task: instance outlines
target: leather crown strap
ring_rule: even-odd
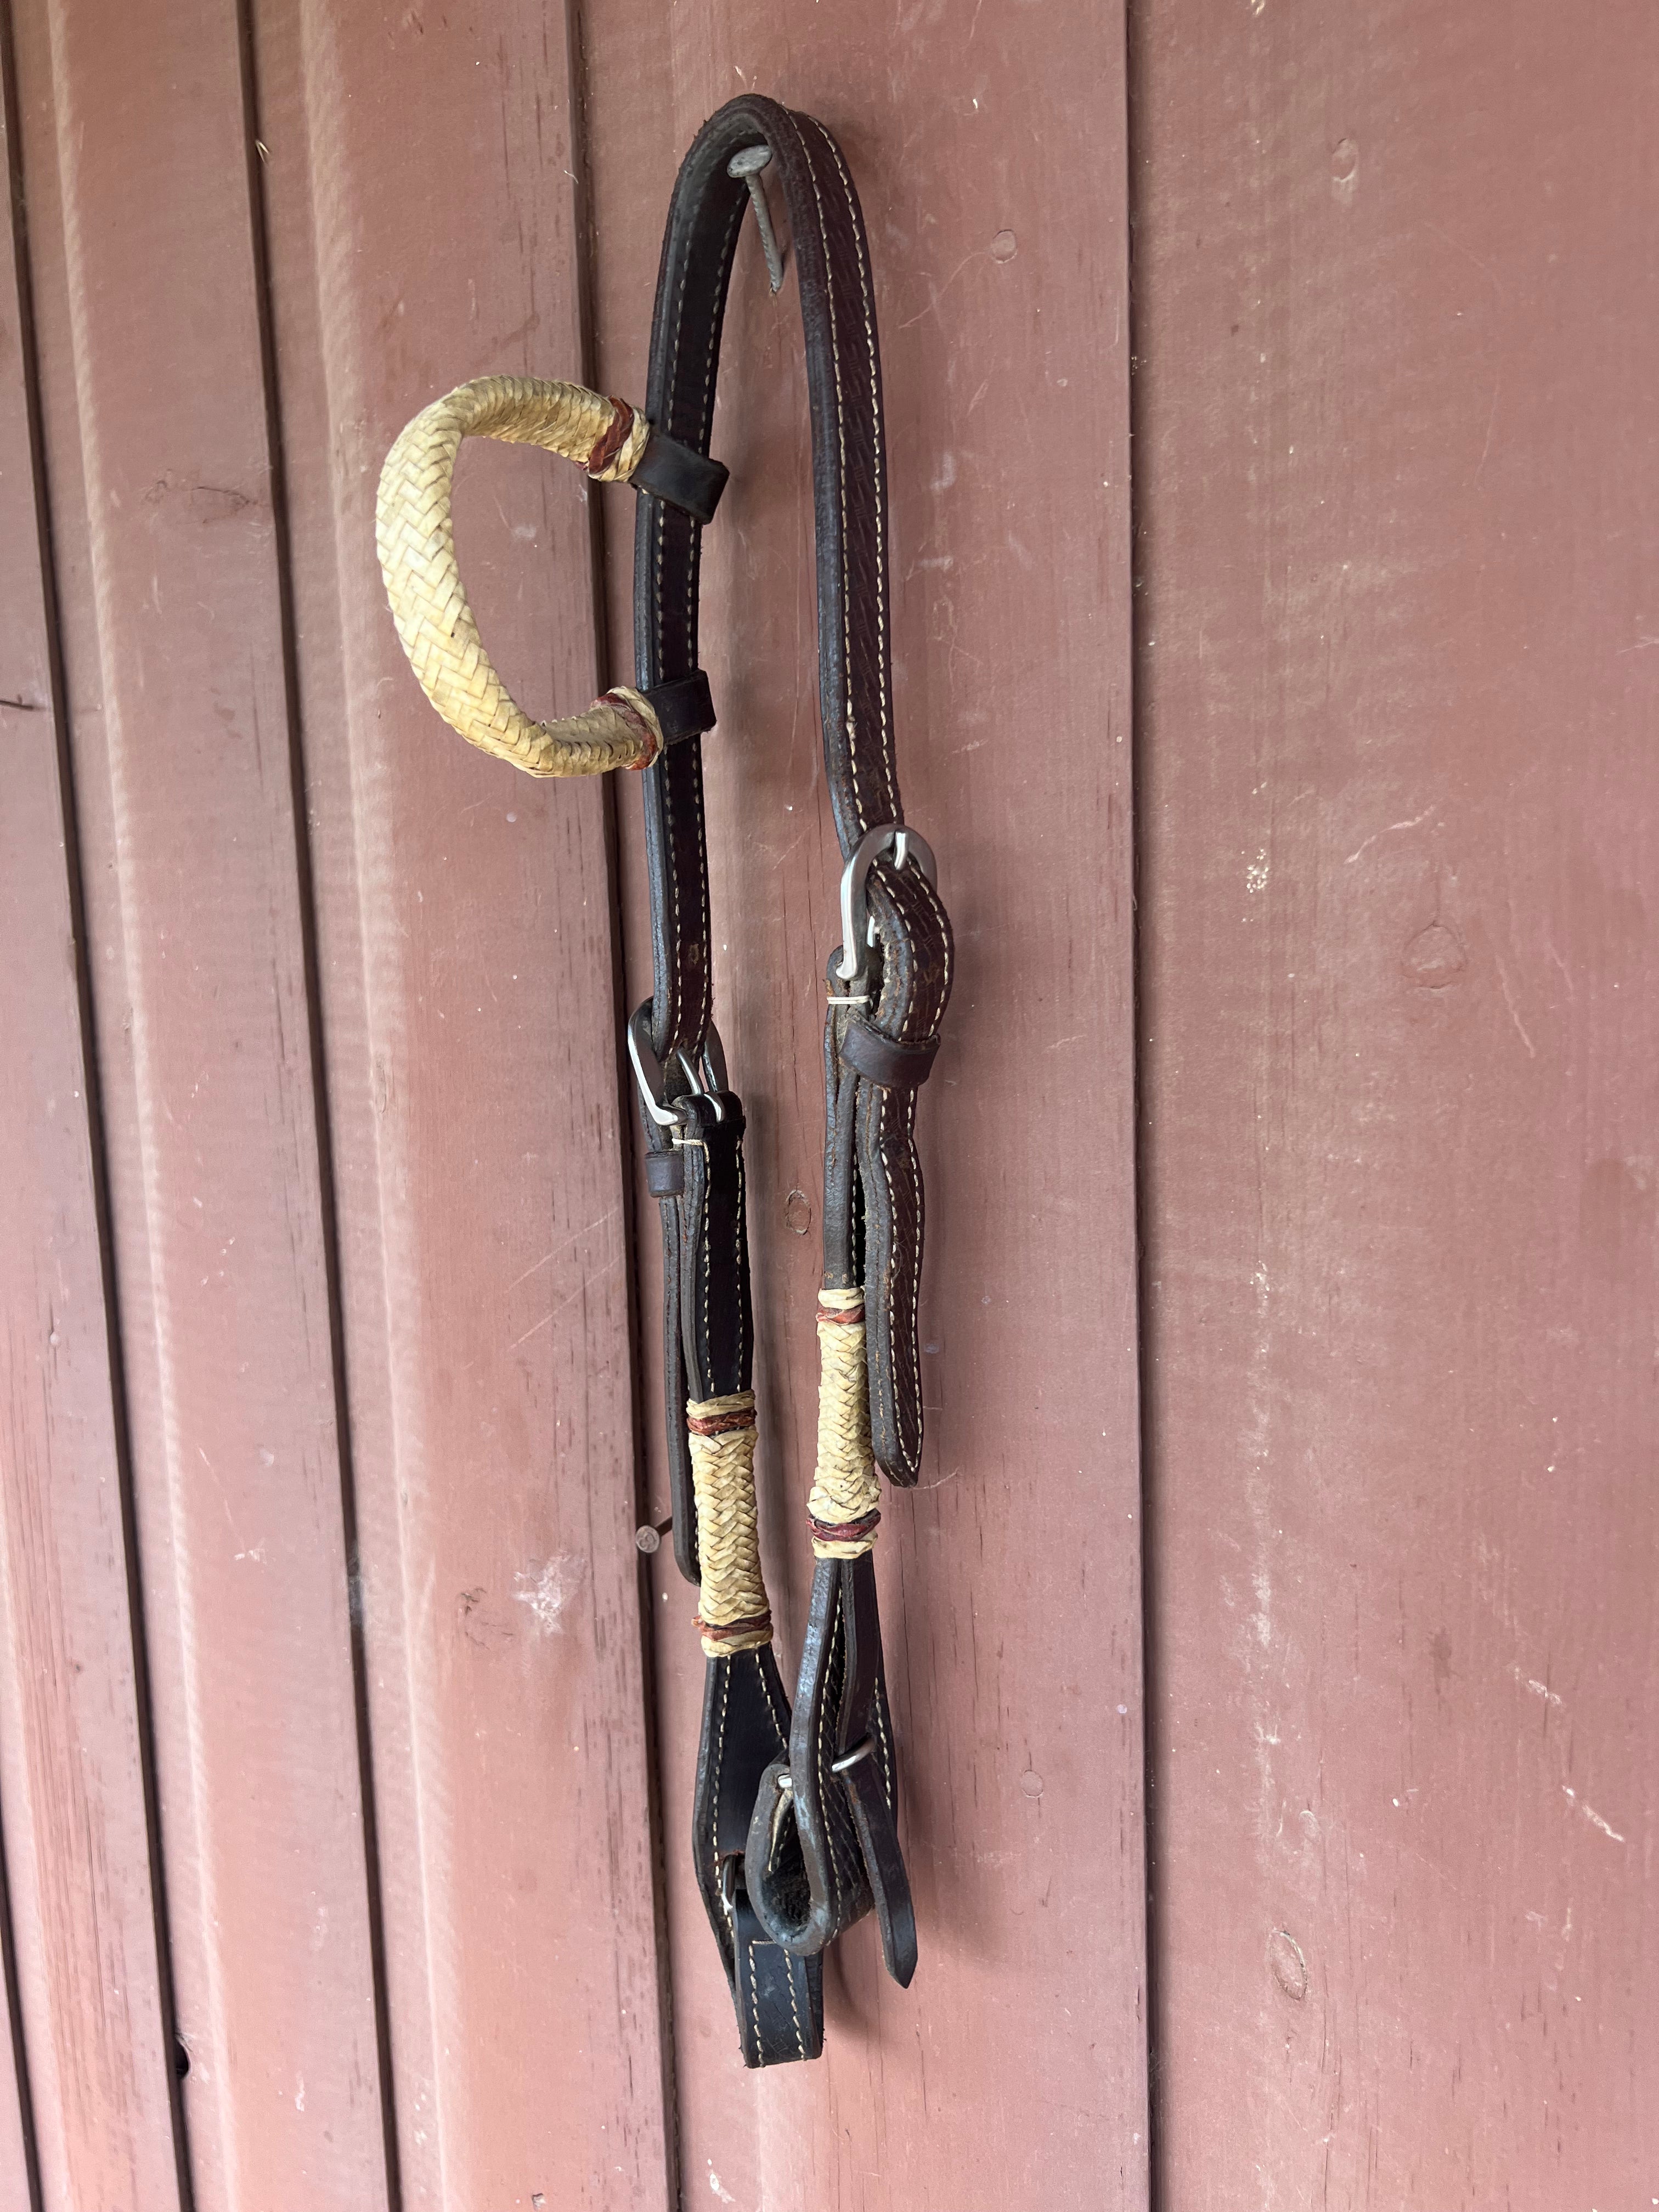
[[[844,155],[823,125],[758,96],[743,96],[706,123],[684,160],[673,195],[660,266],[644,412],[574,386],[497,377],[460,387],[416,417],[392,449],[382,479],[376,534],[398,633],[428,698],[465,737],[535,775],[641,768],[652,916],[654,992],[628,1024],[653,1193],[663,1230],[667,1433],[676,1563],[698,1587],[707,1679],[692,1824],[696,1877],[733,1996],[744,2059],[751,2067],[817,2057],[823,2042],[822,1954],[843,1929],[873,1910],[889,1972],[907,1985],[917,1960],[915,1915],[897,1832],[897,1759],[884,1677],[872,1553],[880,1517],[878,1474],[900,1488],[917,1481],[922,1439],[917,1310],[924,1200],[914,1136],[916,1091],[931,1068],[951,980],[952,944],[927,845],[904,824],[895,769],[889,640],[885,459],[875,315],[866,235]],[[841,940],[826,969],[826,1100],[818,1451],[807,1510],[816,1568],[793,1705],[777,1667],[757,1534],[752,1323],[742,1157],[744,1121],[711,1015],[709,904],[700,740],[715,720],[697,654],[699,549],[726,476],[708,455],[723,314],[742,217],[753,196],[775,278],[776,258],[759,170],[781,183],[804,319],[814,471],[820,697],[827,783],[843,862]],[[455,455],[469,434],[538,444],[639,490],[635,605],[637,687],[617,687],[580,715],[536,724],[505,693],[478,636],[455,563],[448,498]]]

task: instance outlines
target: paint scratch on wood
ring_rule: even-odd
[[[1564,1784],[1562,1792],[1589,1823],[1611,1839],[1622,1844],[1626,1841],[1626,1836],[1617,1831],[1597,1812],[1586,1802],[1580,1801],[1572,1789]]]

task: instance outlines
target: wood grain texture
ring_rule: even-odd
[[[160,1810],[194,2201],[200,2212],[373,2211],[386,2197],[334,1383],[256,257],[240,46],[234,14],[199,0],[165,0],[128,12],[41,3],[18,11],[25,161],[41,319],[47,442],[83,856],[155,1721]]]
[[[460,380],[497,371],[583,376],[564,24],[561,10],[512,0],[487,12],[264,4],[257,10],[258,91],[293,532],[304,749],[317,858],[322,988],[337,1152],[349,1393],[355,1448],[403,2201],[407,2208],[664,2208],[672,2201],[647,1768],[607,795],[599,780],[540,784],[470,750],[428,708],[399,652],[374,556],[373,500],[383,455],[413,413]],[[583,707],[599,688],[589,520],[580,474],[543,454],[473,445],[457,472],[458,549],[481,627],[507,682],[536,714]]]
[[[96,1199],[46,590],[27,396],[27,327],[9,198],[0,231],[0,1814],[21,2040],[0,2065],[0,2203],[20,2212],[178,2207],[170,2039],[165,2031],[145,1796],[123,1493]],[[33,2123],[39,2174],[31,2174],[27,2130]]]
[[[1659,869],[1651,523],[1659,452],[1649,356],[1659,293],[1649,238],[1659,27],[1648,8],[1441,7],[1397,0],[1364,16],[1310,0],[1228,10],[1152,0],[1136,9],[1139,563],[1146,596],[1139,671],[1151,1369],[1157,2036],[1166,2205],[1477,2208],[1645,2205],[1659,2192],[1659,1919],[1652,1903],[1659,1810],[1654,1115],[1659,1095],[1651,885]]]
[[[584,15],[602,388],[640,393],[661,228],[678,160],[707,113],[746,87],[822,116],[845,145],[871,231],[889,415],[898,751],[907,815],[935,844],[961,958],[942,1051],[919,1117],[930,1212],[922,1312],[928,1461],[917,1493],[888,1501],[878,1553],[922,1962],[908,1995],[884,1980],[873,1923],[840,1945],[826,1972],[827,2057],[821,2065],[745,2077],[714,1948],[691,1882],[687,1827],[702,1671],[690,1591],[663,1549],[654,1565],[680,2122],[686,2202],[964,2212],[1015,2205],[1143,2207],[1146,2200],[1130,972],[1127,372],[1121,14],[1011,15],[946,0],[894,21],[875,7],[724,4],[695,12],[630,0]],[[804,1518],[816,1413],[823,964],[837,935],[838,859],[824,795],[817,718],[809,446],[794,281],[770,299],[752,226],[743,241],[725,338],[714,447],[734,476],[705,548],[703,649],[720,724],[706,744],[717,1018],[746,1111],[762,1413],[757,1476],[767,1571],[787,1672],[797,1656],[811,1572]],[[655,1206],[638,1197],[652,1481],[663,1500]],[[629,670],[632,502],[607,495],[614,678]],[[648,988],[637,821],[623,793],[629,1004]]]

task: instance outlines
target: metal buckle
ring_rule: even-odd
[[[793,1807],[793,1783],[792,1771],[786,1767],[777,1771],[774,1777],[775,1796],[770,1820],[769,1848],[769,1864],[776,1864],[786,1816]]]
[[[727,1090],[727,1071],[721,1042],[712,1021],[706,1032],[699,1072],[682,1048],[675,1056],[689,1085],[689,1093],[669,1098],[666,1075],[652,1042],[650,1024],[652,1000],[647,1000],[633,1013],[626,1028],[629,1054],[645,1109],[660,1127],[684,1127],[690,1117],[684,1109],[684,1096],[707,1096],[714,1105],[717,1120],[725,1118],[719,1095]]]
[[[842,934],[841,959],[835,973],[846,986],[863,985],[866,963],[863,954],[877,942],[875,924],[867,914],[866,879],[873,861],[890,848],[895,867],[902,868],[912,855],[929,884],[937,886],[937,863],[931,847],[915,830],[889,823],[872,829],[865,835],[843,870],[841,888]]]
[[[867,1734],[861,1741],[830,1764],[830,1772],[844,1778],[852,1769],[873,1754],[876,1746],[872,1736]]]

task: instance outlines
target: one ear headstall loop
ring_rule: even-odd
[[[484,647],[459,574],[453,543],[453,473],[461,444],[469,435],[536,446],[574,462],[595,480],[648,483],[654,441],[649,423],[626,404],[574,385],[520,378],[488,377],[463,385],[426,408],[408,424],[388,453],[380,481],[376,520],[377,550],[398,633],[411,667],[438,714],[469,742],[535,776],[573,775],[648,765],[681,731],[665,732],[654,702],[627,686],[617,686],[579,715],[538,724],[520,708],[502,684]],[[726,472],[701,456],[672,455],[698,512],[711,517]],[[700,727],[713,726],[712,708]]]
[[[862,219],[845,157],[823,124],[750,94],[726,105],[699,132],[677,179],[660,264],[644,415],[579,387],[495,377],[460,387],[415,419],[392,451],[382,481],[377,538],[399,635],[428,698],[464,737],[535,775],[642,767],[654,989],[628,1024],[651,1193],[659,1200],[664,1243],[666,1422],[676,1564],[699,1588],[706,1689],[692,1823],[696,1874],[734,2001],[742,2056],[751,2067],[817,2057],[823,2041],[822,1951],[857,1919],[874,1912],[889,1972],[908,1984],[917,1960],[915,1918],[897,1834],[898,1765],[884,1671],[872,1554],[882,1522],[879,1481],[914,1486],[922,1451],[918,1315],[924,1206],[914,1133],[917,1091],[932,1068],[951,980],[952,947],[930,847],[905,824],[896,779],[890,678],[885,456],[873,283]],[[714,718],[697,659],[699,550],[726,472],[707,458],[726,300],[745,209],[754,206],[775,292],[785,269],[770,222],[766,185],[782,191],[805,329],[814,479],[820,703],[827,784],[844,866],[842,939],[828,960],[824,1040],[826,1118],[817,1461],[805,1511],[816,1569],[793,1707],[778,1671],[757,1529],[751,1317],[743,1148],[744,1118],[711,1016],[711,930],[700,739]],[[635,690],[620,687],[568,720],[532,723],[507,695],[480,641],[455,562],[448,497],[459,445],[474,434],[538,445],[641,491],[635,542]]]

